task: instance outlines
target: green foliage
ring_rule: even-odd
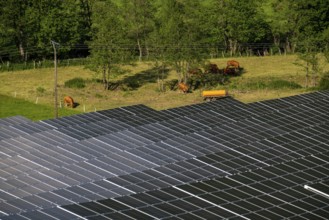
[[[15,71],[32,69],[49,68],[53,68],[54,66],[54,60],[50,60],[44,59],[45,60],[40,61],[42,60],[37,61],[33,60],[24,62],[13,62],[13,63],[8,61],[2,64],[0,62],[0,72],[11,71]],[[57,67],[78,66],[86,65],[86,66],[90,64],[90,59],[86,58],[75,58],[73,59],[59,60],[58,64],[57,62]]]
[[[90,41],[89,45],[91,49],[91,55],[93,62],[93,68],[97,73],[101,75],[105,90],[110,89],[110,81],[112,76],[122,73],[120,65],[124,63],[128,63],[131,59],[132,50],[131,41],[127,36],[127,30],[124,18],[121,16],[122,12],[120,8],[110,0],[106,0],[104,1],[96,1],[93,6],[92,22],[92,41]]]
[[[281,53],[283,48],[286,52],[303,52],[319,50],[329,45],[329,5],[327,1],[321,0],[225,0],[69,0],[2,0],[0,4],[0,59],[1,69],[5,68],[7,59],[11,62],[51,59],[53,55],[53,49],[49,40],[54,40],[60,44],[58,56],[61,60],[71,57],[85,57],[91,54],[94,67],[102,77],[104,83],[108,83],[113,73],[111,66],[131,61],[132,57],[142,59],[155,59],[175,68],[180,78],[186,80],[185,71],[192,65],[212,56],[233,55],[272,48],[274,53]]]
[[[320,54],[316,53],[318,52],[311,51],[307,51],[304,53],[299,53],[297,62],[294,64],[303,68],[305,72],[306,80],[306,87],[308,87],[309,82],[309,77],[311,77],[312,81],[312,86],[315,86],[316,84],[316,79],[319,74],[321,74],[322,70],[321,66],[320,65]]]
[[[290,89],[298,89],[302,88],[302,86],[294,82],[281,79],[271,78],[267,78],[269,79],[258,79],[243,81],[243,79],[241,79],[238,83],[236,82],[229,85],[230,89],[247,90],[263,90],[267,89],[271,90]]]
[[[77,77],[72,79],[71,79],[65,82],[64,85],[65,87],[72,88],[76,88],[78,89],[83,88],[87,85],[85,85],[85,80],[79,77]]]
[[[178,89],[177,88],[178,82],[180,82],[176,79],[172,79],[174,80],[165,81],[164,85],[165,87],[165,89],[174,90]]]
[[[320,90],[328,90],[329,88],[329,72],[325,72],[321,78],[319,84],[319,86],[318,86]]]
[[[39,87],[36,88],[37,93],[39,94],[43,94],[46,90],[45,88],[39,86]]]
[[[61,56],[66,56],[71,49],[70,45],[78,44],[83,44],[86,39],[89,32],[90,25],[86,21],[89,15],[86,11],[90,0],[79,0],[80,4],[75,0],[64,0],[66,1],[56,0],[49,1],[43,0],[9,0],[7,1],[0,1],[0,40],[0,47],[12,45],[16,45],[17,50],[7,50],[8,52],[3,54],[6,58],[10,58],[11,61],[23,60],[39,58],[46,58],[51,56],[52,50],[50,40],[54,40],[62,45],[67,45],[61,48]]]
[[[52,107],[35,104],[24,100],[11,97],[3,95],[0,95],[0,118],[2,118],[19,115],[23,116],[32,120],[40,120],[52,118],[54,117],[54,110]],[[79,112],[65,108],[59,108],[58,111],[60,117],[76,114],[80,113]]]
[[[229,77],[222,74],[202,74],[204,75],[200,75],[191,77],[187,80],[187,84],[188,84],[191,90],[195,90],[201,88],[206,88],[213,87],[227,83],[229,79]]]

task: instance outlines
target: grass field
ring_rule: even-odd
[[[53,118],[55,114],[54,109],[55,108],[45,105],[39,105],[17,98],[13,99],[13,98],[8,96],[0,95],[0,118],[19,115],[23,116],[32,120],[39,120]],[[62,108],[58,110],[58,115],[62,117],[74,114],[78,114],[79,112],[74,110],[66,109]]]
[[[92,71],[81,66],[65,67],[58,68],[58,99],[62,102],[64,96],[69,95],[79,104],[75,109],[70,111],[61,110],[59,116],[112,108],[137,104],[144,104],[157,110],[203,102],[201,95],[202,90],[197,90],[187,94],[183,94],[176,91],[159,92],[159,74],[152,70],[152,64],[143,62],[132,66],[126,66],[127,72],[119,77],[112,80],[120,80],[129,84],[133,83],[134,90],[127,88],[105,91],[100,83],[97,82],[97,75]],[[220,85],[208,89],[227,89],[230,94],[235,98],[244,102],[251,102],[268,99],[278,98],[302,93],[309,92],[311,88],[306,88],[305,83],[305,74],[300,66],[294,65],[297,57],[293,55],[285,56],[249,57],[224,58],[211,60],[212,63],[216,63],[221,68],[225,68],[227,60],[232,59],[239,61],[245,72],[239,77],[231,78],[230,83],[224,85]],[[1,86],[0,93],[1,112],[0,117],[5,117],[19,114],[35,120],[53,117],[54,89],[54,68],[40,69],[0,73]],[[75,89],[63,87],[65,82],[76,77],[80,77],[86,80],[86,87],[81,89]],[[165,76],[165,81],[177,78],[175,72],[169,71]],[[328,70],[329,68],[327,64],[323,64],[323,69]],[[24,104],[19,104],[22,100]]]

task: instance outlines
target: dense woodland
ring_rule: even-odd
[[[104,75],[104,80],[112,74],[119,72],[118,65],[138,60],[154,60],[158,66],[170,65],[179,73],[184,73],[184,71],[205,58],[217,57],[225,53],[233,56],[244,54],[264,55],[282,53],[309,53],[323,51],[329,46],[329,4],[328,0],[190,0],[36,0],[7,0],[0,2],[0,64],[7,61],[14,62],[21,62],[35,60],[51,59],[53,55],[53,46],[51,41],[55,42],[61,59],[81,57],[88,57],[93,60],[93,67]]]

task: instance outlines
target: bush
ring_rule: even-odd
[[[202,74],[204,75],[196,76],[189,78],[187,83],[192,90],[195,90],[199,88],[203,88],[212,87],[225,84],[229,80],[229,76],[226,76],[222,74]]]
[[[329,89],[329,72],[325,72],[323,76],[321,78],[319,84],[319,89],[321,90],[325,90]]]
[[[69,80],[65,82],[64,86],[70,88],[84,88],[85,86],[85,80],[79,77],[75,78]]]
[[[41,87],[37,87],[36,90],[38,94],[42,94],[46,91],[45,88]]]

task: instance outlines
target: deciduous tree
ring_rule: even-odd
[[[101,73],[104,87],[107,91],[110,87],[110,80],[112,75],[120,73],[120,64],[126,63],[131,57],[132,44],[127,37],[127,29],[119,7],[110,0],[105,0],[103,1],[98,1],[93,4],[92,25],[92,39],[89,44],[93,61],[93,66],[98,73]]]

